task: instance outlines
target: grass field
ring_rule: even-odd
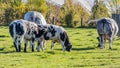
[[[72,43],[73,47],[71,52],[62,52],[62,49],[60,44],[56,44],[53,51],[50,50],[50,41],[47,41],[46,43],[46,47],[44,53],[42,52],[31,52],[30,46],[28,46],[27,51],[27,53],[24,53],[23,50],[24,45],[22,43],[22,52],[19,53],[15,52],[15,48],[13,46],[11,37],[9,36],[8,27],[6,26],[0,26],[0,68],[120,68],[120,43],[118,38],[115,39],[113,43],[113,49],[111,50],[108,49],[108,42],[105,49],[101,49],[97,48],[97,44],[98,42],[96,38],[97,37],[97,33],[95,29],[89,28],[66,28],[69,38]]]

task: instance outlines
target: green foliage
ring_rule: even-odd
[[[8,31],[9,31],[7,26],[0,26],[1,30],[0,28],[0,68],[120,68],[120,48],[119,44],[120,46],[119,38],[115,38],[113,42],[113,49],[111,50],[107,49],[109,48],[108,43],[106,43],[105,49],[101,49],[97,48],[98,41],[97,41],[96,37],[98,36],[96,30],[97,29],[85,28],[66,28],[66,30],[68,34],[70,41],[71,42],[73,46],[72,47],[72,51],[70,52],[62,52],[62,48],[60,44],[55,44],[54,48],[55,49],[51,51],[50,49],[51,41],[47,41],[46,43],[46,47],[44,52],[40,51],[41,52],[36,52],[36,49],[35,52],[31,52],[30,44],[28,44],[27,49],[27,53],[25,53],[23,52],[24,46],[24,44],[22,44],[22,52],[19,53],[15,52],[15,49],[13,45],[12,39],[10,36]],[[36,46],[35,44],[35,50],[36,48],[37,44]]]
[[[92,19],[97,19],[103,17],[109,17],[108,9],[106,7],[102,2],[99,2],[95,4],[92,9]]]
[[[65,21],[68,27],[72,27],[73,25],[72,26],[73,18],[72,11],[69,11],[65,16]]]
[[[22,3],[21,0],[8,0],[10,1],[6,0],[1,0],[0,3],[0,7],[1,5],[0,10],[1,10],[0,15],[1,16],[0,20],[0,24],[9,24],[12,20],[19,19],[23,19],[25,13],[29,11],[37,11],[43,13],[43,15],[45,15],[47,10],[47,8],[46,1],[44,0],[34,0],[36,1],[32,0],[29,0],[27,4]]]
[[[24,14],[28,11],[26,11],[26,6],[24,5],[25,4],[20,1],[22,0],[14,0],[14,1],[9,3],[10,5],[10,7],[6,8],[5,11],[5,20],[6,24],[8,24],[12,21],[16,19],[23,19]]]
[[[48,8],[46,4],[46,0],[28,0],[28,3],[26,4],[29,10],[32,11],[36,11],[40,12],[44,15],[46,15],[46,12]]]
[[[119,9],[120,0],[108,0],[108,2],[110,5],[111,9],[111,13],[120,14],[120,7]]]
[[[61,11],[59,15],[60,15],[62,19],[61,18],[62,22],[66,23],[67,26],[72,27],[77,27],[75,26],[79,27],[77,26],[83,26],[79,23],[83,23],[84,25],[88,19],[90,15],[83,9],[79,3],[77,4],[78,3],[73,3],[72,0],[66,0],[66,1],[65,5],[61,8]],[[83,18],[83,21],[81,22],[81,18]],[[64,14],[63,15],[63,13],[64,13]]]

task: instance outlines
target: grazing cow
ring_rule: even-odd
[[[99,37],[98,38],[99,44],[98,42],[98,47],[103,48],[104,48],[105,43],[108,38],[109,42],[109,49],[112,49],[112,44],[113,38],[117,35],[118,31],[118,25],[117,24],[113,19],[109,18],[102,18],[96,21],[97,22],[96,27]]]
[[[46,21],[41,13],[34,11],[29,11],[31,12],[27,12],[24,16],[24,19],[30,21],[34,22],[38,24],[41,24],[46,25]]]
[[[70,51],[72,47],[71,42],[70,44],[68,36],[64,28],[59,26],[51,25],[46,25],[48,26],[47,29],[46,33],[44,35],[45,40],[47,40],[51,39],[52,40],[51,49],[53,49],[55,42],[57,42],[61,43],[63,51],[66,51],[64,50],[69,51]]]
[[[35,39],[40,37],[40,35],[43,30],[40,30],[40,29],[37,24],[33,23],[35,22],[30,22],[25,20],[20,19],[22,20],[16,20],[12,21],[10,25],[9,26],[9,31],[11,36],[13,40],[13,42],[17,52],[20,52],[21,50],[21,44],[24,37],[24,46],[25,44],[24,48],[24,52],[26,52],[26,48],[28,43],[28,41],[30,41],[32,49],[33,52],[34,50],[34,43]],[[38,47],[40,47],[40,44],[38,39]],[[38,35],[39,33],[39,37]]]

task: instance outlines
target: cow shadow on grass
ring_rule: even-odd
[[[6,54],[11,53],[15,53],[15,51],[8,51],[10,52],[6,51],[0,51],[0,54]]]
[[[48,51],[47,53],[54,55],[56,53],[53,51]]]
[[[7,51],[6,52],[5,47],[1,48],[0,49],[0,54],[6,54],[11,53],[15,53],[17,51]]]
[[[6,48],[0,48],[0,51],[2,51]]]
[[[84,48],[73,48],[71,49],[77,51],[88,50],[92,50],[96,48],[93,47],[88,47]]]
[[[10,36],[4,35],[0,35],[0,38],[8,37]]]
[[[96,48],[93,47],[88,47],[84,48],[72,48],[72,51],[77,51],[88,50],[92,50]],[[57,50],[61,50],[62,52],[62,49],[54,49]]]

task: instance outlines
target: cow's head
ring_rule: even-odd
[[[36,37],[40,37],[45,34],[45,33],[47,30],[47,26],[39,24],[38,23],[38,27],[37,31],[34,32],[34,33]]]
[[[70,42],[66,47],[66,51],[70,52],[70,51],[72,48],[72,44]]]
[[[60,33],[60,38],[63,43],[64,41],[64,44],[66,51],[69,51],[69,53],[72,48],[72,45],[69,41],[69,39],[67,33],[65,31],[62,33]]]
[[[56,31],[54,27],[51,25],[49,26],[48,26],[47,30],[44,35],[45,40],[48,40],[55,36]]]

